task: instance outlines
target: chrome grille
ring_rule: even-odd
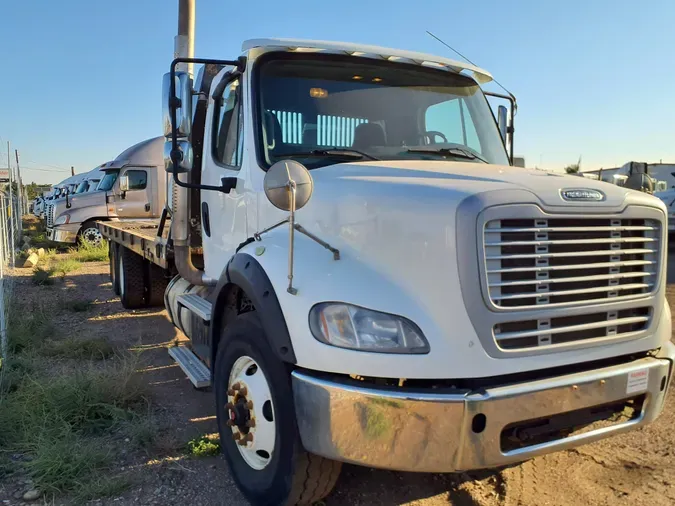
[[[499,347],[505,350],[515,350],[563,344],[575,341],[582,341],[612,337],[626,337],[630,334],[641,331],[647,328],[651,321],[652,309],[648,306],[617,311],[601,312],[589,314],[500,323],[493,328],[494,337]]]
[[[492,220],[485,223],[484,234],[485,265],[489,300],[494,306],[506,310],[584,304],[591,302],[611,302],[653,292],[658,281],[658,275],[661,226],[659,221],[650,219],[559,217],[553,218],[512,219]]]
[[[53,204],[48,204],[47,209],[45,214],[46,216],[47,227],[53,227],[55,219],[55,205]]]

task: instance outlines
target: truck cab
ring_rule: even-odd
[[[48,237],[57,242],[74,243],[80,238],[94,244],[100,244],[102,237],[94,222],[100,220],[107,221],[150,219],[158,217],[164,204],[166,185],[166,177],[163,166],[162,149],[163,142],[161,138],[146,140],[127,149],[114,160],[103,164],[95,170],[94,179],[99,180],[93,192],[89,190],[94,186],[85,179],[79,187],[80,192],[51,204],[48,215]]]
[[[157,224],[156,241],[125,224],[103,223],[99,225],[111,243],[111,277],[127,308],[151,303],[156,278],[170,279],[163,298],[172,322],[189,337],[191,343],[168,350],[198,389],[213,384],[221,445],[239,487],[253,504],[308,504],[326,495],[335,484],[342,462],[401,471],[448,472],[497,467],[596,440],[650,423],[660,414],[670,382],[675,351],[671,342],[671,314],[666,299],[665,205],[651,195],[597,181],[514,166],[505,146],[513,146],[513,125],[492,114],[481,86],[492,79],[488,71],[443,57],[387,48],[323,41],[260,39],[245,42],[239,59],[226,61],[177,59],[164,80],[165,164],[173,184],[164,218],[170,217],[170,240],[165,240],[165,219]],[[204,64],[196,78],[177,65]]]

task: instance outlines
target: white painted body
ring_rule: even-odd
[[[656,208],[665,214],[665,207],[658,199],[597,181],[515,167],[447,161],[375,162],[345,163],[312,170],[315,192],[308,205],[297,213],[297,222],[341,251],[339,261],[317,244],[298,233],[295,240],[295,279],[298,295],[288,294],[288,229],[283,226],[263,236],[262,241],[247,245],[241,251],[254,255],[260,245],[265,252],[257,257],[275,288],[290,333],[298,365],[313,370],[378,377],[411,378],[479,378],[549,368],[649,350],[663,346],[671,337],[670,311],[664,297],[660,297],[660,319],[646,338],[570,351],[503,359],[492,358],[483,348],[468,314],[459,281],[456,228],[456,211],[462,200],[487,192],[521,190],[534,201],[564,212],[602,213],[603,209],[622,207],[627,198],[640,205]],[[229,194],[202,190],[202,200],[210,205],[211,237],[203,237],[206,275],[217,280],[239,244],[288,215],[269,204],[262,190],[265,173],[256,160],[252,120],[250,70],[264,50],[250,43],[244,82],[244,155],[241,169],[234,172],[216,164],[212,158],[213,98],[210,102],[206,125],[201,183],[218,186],[222,177],[239,177],[238,187]],[[419,326],[429,342],[431,353],[424,355],[395,355],[346,350],[322,344],[311,335],[307,317],[313,305],[327,301],[340,301],[407,317]],[[559,189],[581,187],[604,191],[607,200],[590,204],[562,202]],[[660,270],[659,291],[665,287],[665,269]],[[225,71],[212,82],[212,92]]]
[[[664,204],[667,208],[668,222],[668,228],[669,232],[675,232],[675,188],[671,188],[671,189],[660,192],[655,192],[654,196],[658,197]]]

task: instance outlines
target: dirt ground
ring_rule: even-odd
[[[142,350],[142,367],[140,372],[151,391],[153,417],[161,431],[163,451],[150,452],[130,449],[110,472],[132,476],[133,486],[120,496],[89,502],[101,505],[247,505],[235,486],[222,457],[192,458],[176,450],[193,438],[216,432],[213,393],[196,391],[167,354],[167,346],[180,336],[161,310],[125,311],[111,290],[107,263],[88,263],[52,286],[38,287],[31,283],[29,270],[17,270],[15,297],[40,300],[56,305],[67,299],[86,299],[95,302],[85,313],[56,313],[56,326],[73,335],[103,336],[116,345],[128,349]],[[675,403],[671,396],[664,413],[657,422],[643,429],[573,450],[540,457],[503,471],[438,475],[388,472],[346,465],[334,492],[325,502],[325,506],[360,505],[486,506],[601,505],[675,505]],[[0,485],[0,503],[4,505],[22,504],[14,497],[22,483],[9,481]],[[669,299],[675,303],[675,285],[669,285]],[[65,498],[50,504],[69,504]]]

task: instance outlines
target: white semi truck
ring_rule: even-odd
[[[163,154],[164,137],[159,137],[141,142],[125,150],[114,160],[98,166],[91,178],[99,180],[95,190],[90,192],[81,187],[82,192],[50,203],[47,209],[47,234],[50,239],[57,242],[74,243],[79,239],[96,245],[103,239],[96,225],[96,221],[105,220],[116,221],[154,219],[159,217],[165,204],[166,196],[166,173],[164,169]],[[127,186],[121,187],[122,181]]]
[[[426,472],[450,472],[502,466],[629,431],[653,422],[661,413],[670,382],[675,350],[671,340],[671,315],[666,299],[665,205],[653,196],[592,180],[514,167],[506,153],[504,139],[513,140],[503,114],[495,121],[480,85],[492,79],[486,70],[443,57],[380,47],[317,41],[266,39],[244,42],[240,57],[229,61],[176,59],[164,80],[165,165],[174,181],[166,211],[158,222],[99,222],[102,233],[111,243],[111,278],[126,307],[165,304],[172,322],[189,337],[189,344],[168,349],[198,389],[213,385],[222,448],[239,488],[253,504],[310,504],[331,492],[343,462],[394,470]],[[204,64],[195,80],[175,66]]]

